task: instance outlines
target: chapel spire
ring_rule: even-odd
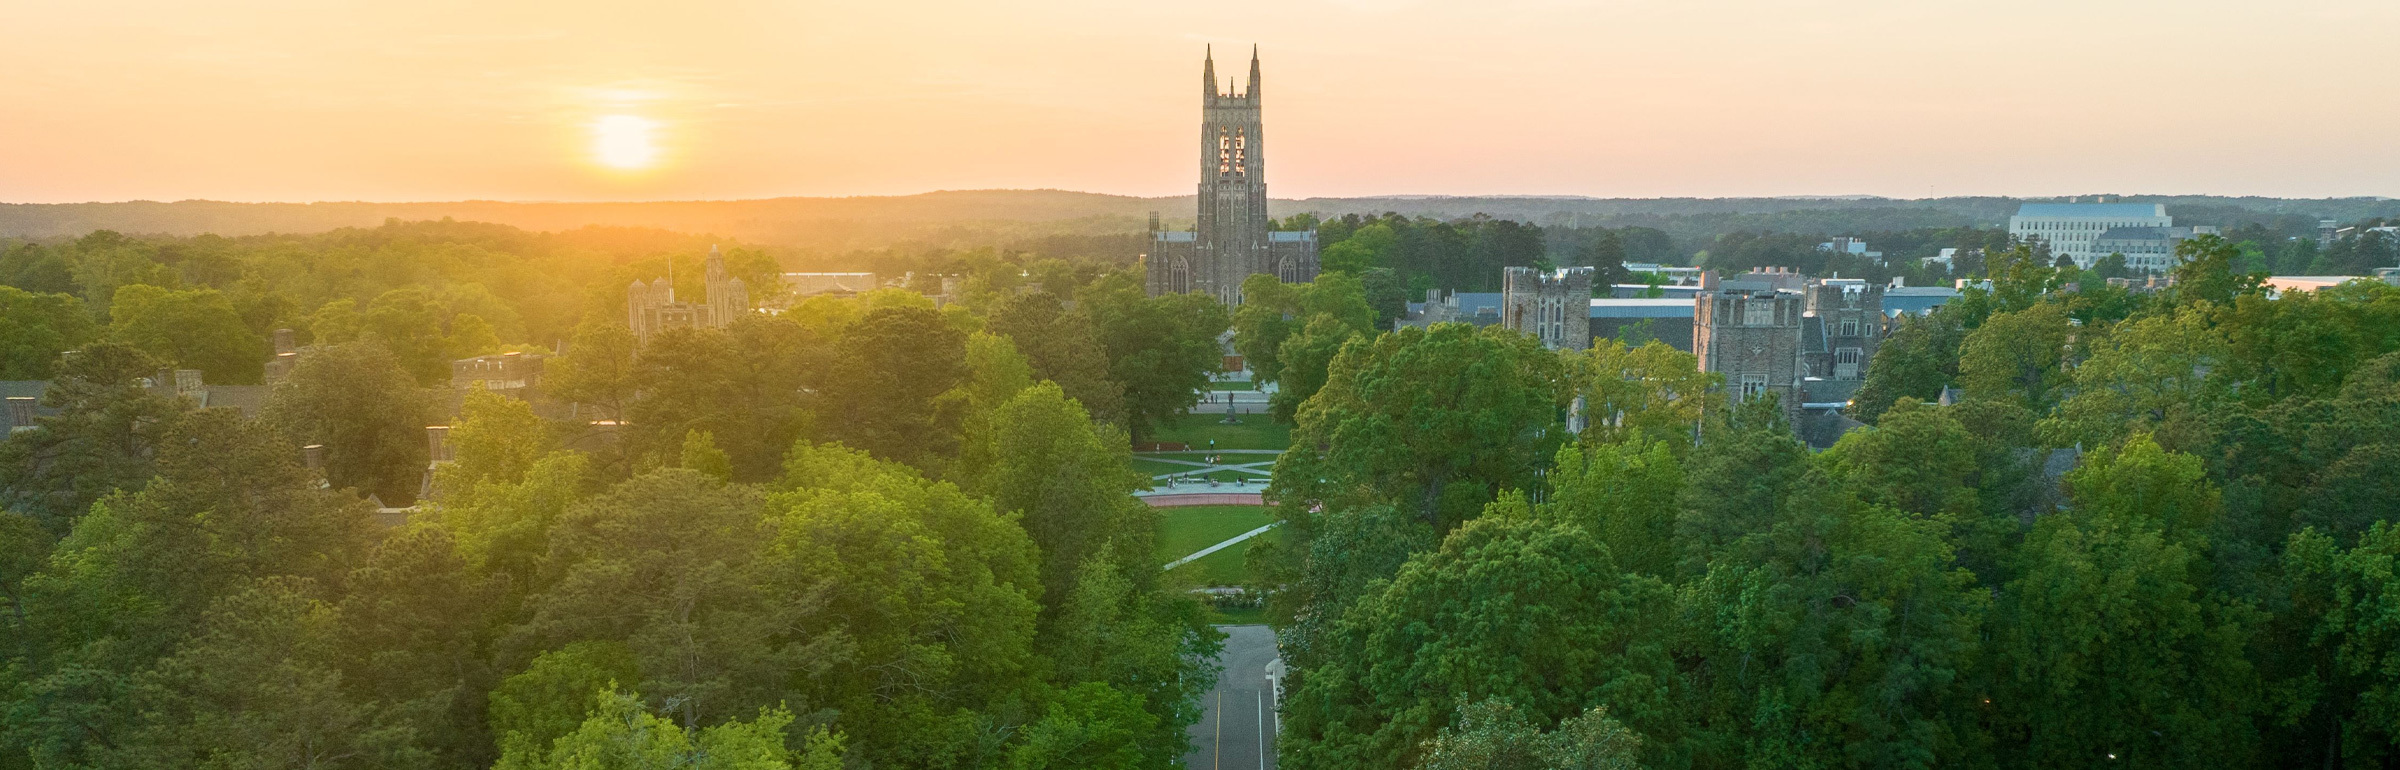
[[[1254,44],[1253,55],[1250,64],[1248,87],[1243,96],[1255,103],[1258,98],[1261,81],[1260,66],[1257,46]]]
[[[1203,75],[1204,91],[1204,98],[1213,101],[1219,94],[1214,78],[1213,55],[1213,46],[1204,54],[1204,71]]]

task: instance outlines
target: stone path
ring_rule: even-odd
[[[1139,497],[1219,492],[1249,493],[1252,488],[1262,488],[1272,475],[1272,468],[1281,450],[1195,450],[1167,453],[1137,453],[1136,456],[1151,462],[1185,467],[1181,469],[1153,475],[1153,489],[1134,492]],[[1212,482],[1191,477],[1213,475],[1219,473],[1238,474],[1237,482]],[[1167,455],[1216,455],[1219,461],[1213,463]],[[1246,458],[1260,458],[1244,462],[1227,462]]]

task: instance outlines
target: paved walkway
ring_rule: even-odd
[[[1187,492],[1143,495],[1138,498],[1153,508],[1218,505],[1264,505],[1263,494],[1256,492]]]
[[[1156,506],[1215,504],[1260,504],[1259,494],[1271,478],[1279,450],[1193,450],[1163,453],[1137,453],[1136,456],[1151,462],[1181,467],[1176,470],[1153,475],[1153,487],[1133,493]],[[1239,495],[1248,498],[1237,502],[1171,502],[1154,498],[1177,498],[1218,495]],[[1227,473],[1235,474],[1237,481],[1210,481],[1206,477]],[[1216,456],[1215,463],[1186,458]]]

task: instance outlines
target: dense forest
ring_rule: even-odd
[[[2387,768],[2400,764],[2400,354],[2400,289],[2371,281],[2272,296],[2258,272],[2388,255],[2382,236],[2358,235],[2325,251],[2270,227],[2186,241],[2169,289],[2122,287],[1981,230],[1895,230],[1896,249],[1978,244],[1983,287],[1891,331],[1851,409],[1868,424],[1821,453],[1800,444],[1772,398],[1733,403],[1691,355],[1654,343],[1558,352],[1498,327],[1390,328],[1393,303],[1428,288],[1488,289],[1502,266],[1648,262],[1679,248],[1666,229],[1387,215],[1287,221],[1320,230],[1329,272],[1304,285],[1253,276],[1237,309],[1197,295],[1146,297],[1137,268],[1077,248],[888,251],[887,277],[918,283],[849,296],[783,297],[774,276],[799,254],[726,241],[726,264],[772,312],[638,340],[623,320],[627,284],[668,275],[695,297],[711,240],[661,231],[416,222],[304,235],[137,237],[103,231],[0,249],[0,380],[48,380],[43,417],[0,444],[0,767],[1009,767],[1179,767],[1216,671],[1211,611],[1152,558],[1159,515],[1140,501],[1129,446],[1183,420],[1219,367],[1227,329],[1293,436],[1267,488],[1283,536],[1247,552],[1289,669],[1279,758],[1290,768],[2288,766]],[[543,405],[471,389],[447,405],[450,359],[509,350],[550,352]],[[151,387],[162,368],[200,369],[210,383],[259,383],[276,329],[306,346],[251,416]],[[1726,235],[1701,260],[1780,260],[1780,237]],[[448,420],[451,459],[435,464],[424,428]]]
[[[0,288],[10,378],[49,379],[45,417],[0,445],[0,767],[1160,767],[1179,760],[1219,643],[1196,599],[1164,581],[1151,554],[1156,515],[1128,493],[1147,483],[1127,463],[1129,438],[1181,413],[1217,367],[1225,310],[1202,296],[1144,297],[1138,276],[1098,266],[992,268],[946,306],[900,288],[805,300],[716,328],[667,329],[639,347],[624,324],[624,286],[635,277],[693,277],[706,244],[671,234],[589,231],[547,237],[484,224],[421,223],[311,236],[139,240],[106,233],[8,251],[11,286]],[[449,423],[452,459],[426,475],[448,357],[541,345],[564,339],[542,387],[586,411],[573,420],[542,416],[529,402],[471,389]],[[162,367],[202,368],[212,381],[257,382],[269,332],[283,327],[310,341],[253,418],[147,387]],[[367,496],[405,505],[425,485],[434,493],[387,529]],[[758,276],[774,265],[737,246],[728,266]],[[309,466],[302,444],[322,445],[321,467]]]
[[[1857,409],[1871,423],[1818,454],[1798,442],[1772,397],[1732,404],[1690,356],[1655,342],[1559,354],[1501,328],[1447,325],[1353,338],[1332,355],[1320,386],[1293,412],[1297,425],[1269,492],[1288,537],[1250,557],[1267,584],[1291,681],[1283,701],[1283,764],[1293,768],[2286,766],[2384,768],[2400,763],[2400,494],[2390,473],[2400,443],[2400,288],[2370,281],[2270,298],[2234,243],[2205,236],[2185,243],[2171,290],[2149,294],[2091,284],[2022,246],[1993,255],[1990,288],[1901,325],[1874,358]],[[1592,425],[1576,435],[1560,429],[1562,408],[1578,398]],[[1294,334],[1283,356],[1316,347]]]

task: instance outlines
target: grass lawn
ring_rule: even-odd
[[[1210,439],[1217,441],[1216,449],[1287,449],[1291,443],[1291,426],[1276,423],[1267,414],[1240,415],[1243,424],[1228,425],[1218,422],[1220,415],[1188,415],[1176,426],[1159,428],[1155,435],[1145,440],[1165,442],[1185,442],[1195,450],[1207,450]]]
[[[1265,506],[1229,505],[1225,506],[1192,506],[1161,508],[1159,529],[1156,544],[1157,562],[1162,565],[1271,522],[1273,517]],[[1242,550],[1242,545],[1211,554],[1211,558]]]
[[[1211,623],[1218,625],[1262,625],[1266,623],[1264,607],[1224,610],[1211,609]]]
[[[1219,450],[1219,465],[1237,465],[1257,463],[1267,463],[1271,465],[1276,460],[1276,455],[1269,454],[1228,453]],[[1205,451],[1193,451],[1189,452],[1171,452],[1149,453],[1138,455],[1136,459],[1148,459],[1155,460],[1170,459],[1197,462],[1204,462],[1212,453]]]
[[[1247,568],[1247,551],[1250,546],[1262,541],[1280,541],[1282,534],[1281,528],[1276,528],[1236,546],[1219,551],[1197,561],[1186,564],[1168,573],[1167,578],[1171,583],[1201,586],[1232,585],[1245,585],[1251,581]]]
[[[1140,457],[1132,459],[1132,467],[1137,471],[1146,475],[1153,476],[1161,474],[1198,470],[1195,466],[1161,462]]]

